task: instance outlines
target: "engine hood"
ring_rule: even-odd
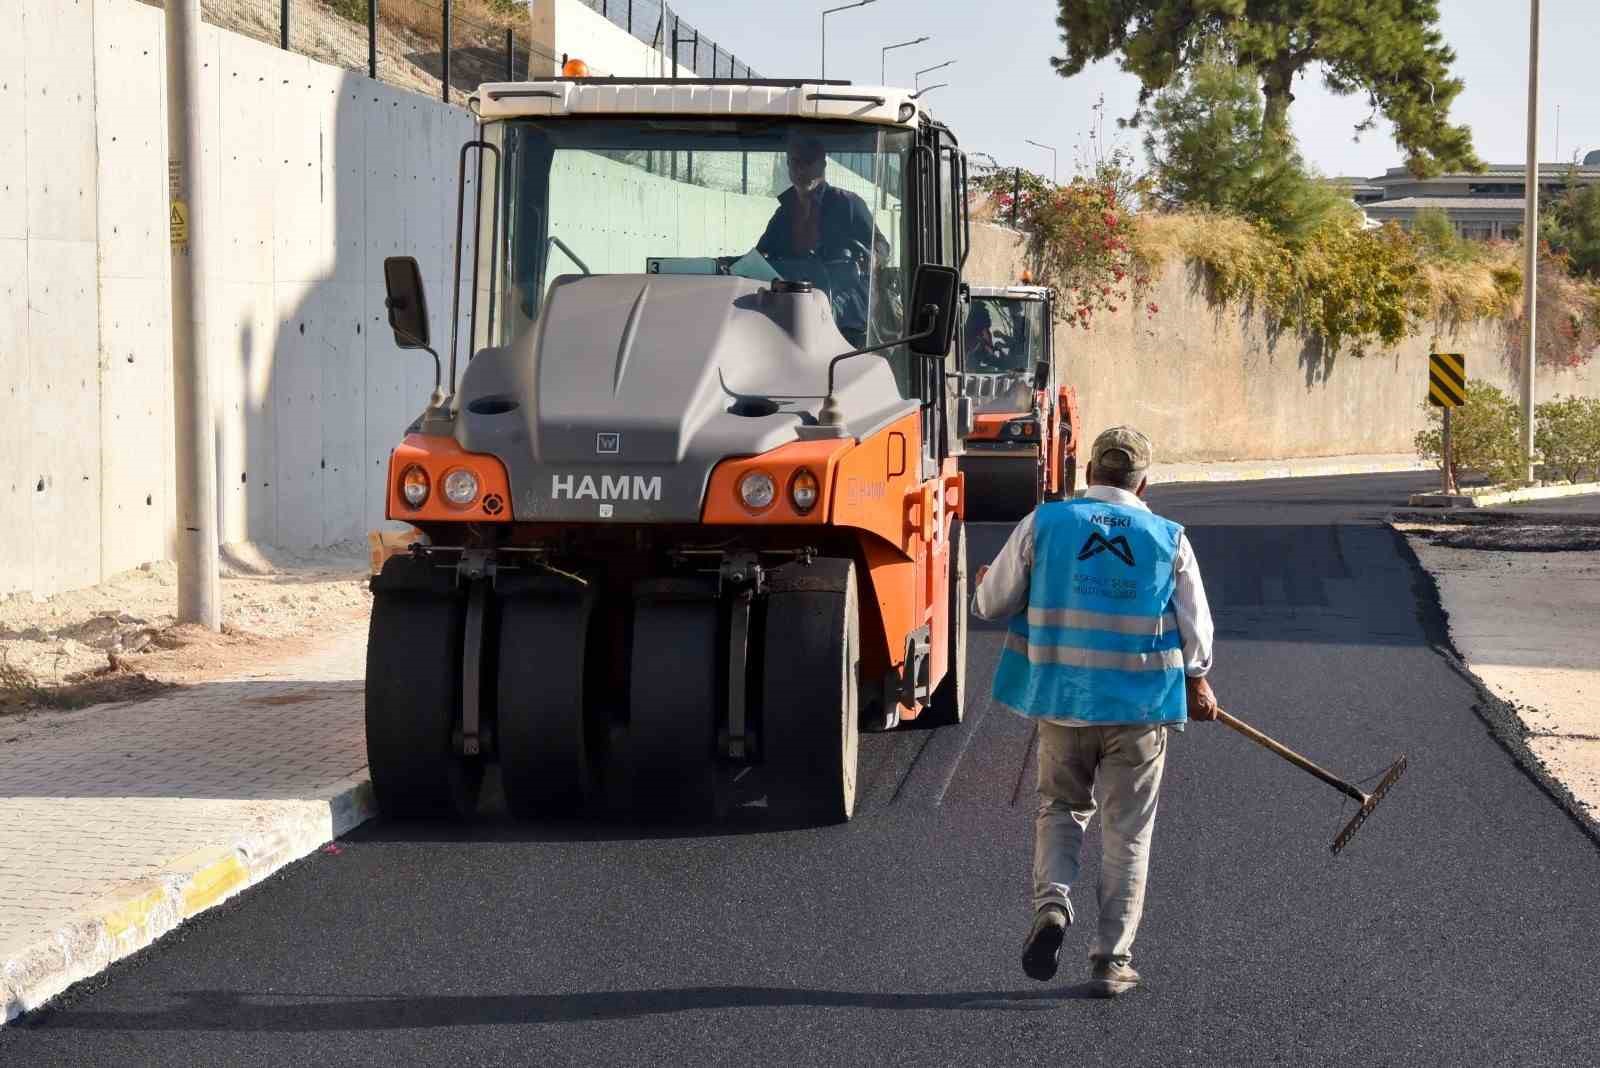
[[[539,320],[510,344],[477,352],[466,370],[457,399],[456,438],[465,449],[497,455],[505,464],[511,484],[513,517],[519,520],[697,522],[711,469],[724,458],[759,454],[797,439],[796,427],[816,421],[830,358],[851,348],[834,324],[828,299],[822,292],[784,293],[743,277],[640,275],[567,276],[553,283]],[[859,438],[916,406],[902,398],[886,360],[870,354],[841,363],[836,380],[847,432]]]

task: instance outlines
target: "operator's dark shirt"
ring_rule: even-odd
[[[815,249],[795,247],[794,233],[798,194],[792,187],[780,194],[778,207],[756,247],[762,255],[770,257],[799,257],[816,253],[826,260],[840,258],[855,243],[872,252],[875,228],[869,207],[859,195],[824,183],[815,195],[819,201],[819,242]],[[881,253],[887,244],[879,238]]]

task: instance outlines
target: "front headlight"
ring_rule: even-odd
[[[444,495],[449,503],[458,507],[465,507],[472,504],[477,499],[480,487],[477,476],[469,470],[459,468],[449,472],[445,477],[442,484]]]
[[[739,497],[744,506],[753,511],[762,511],[771,506],[776,496],[776,485],[770,475],[759,471],[752,471],[743,476],[738,485]]]
[[[430,487],[426,471],[419,465],[413,464],[406,467],[402,473],[401,486],[402,497],[411,508],[420,509],[428,498]]]

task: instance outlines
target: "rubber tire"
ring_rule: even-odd
[[[629,790],[635,815],[641,819],[709,820],[717,813],[716,720],[719,682],[718,605],[714,586],[693,580],[647,580],[636,585],[630,668],[628,751]]]
[[[380,812],[391,818],[466,819],[476,811],[484,773],[483,759],[457,754],[453,737],[461,719],[461,679],[466,597],[390,590],[375,592],[368,641],[365,694],[365,723],[368,766]]]
[[[953,522],[951,532],[951,555],[948,606],[950,664],[917,721],[932,727],[958,725],[964,720],[969,601],[968,555],[964,523],[958,519]]]
[[[575,592],[570,581],[552,577],[551,588],[505,598],[500,605],[497,738],[504,793],[509,811],[519,819],[563,817],[578,813],[595,790],[595,769],[602,760],[606,733],[587,711],[585,680],[586,653],[592,598]]]
[[[859,763],[859,727],[860,611],[858,586],[853,561],[824,558],[810,564],[831,588],[820,588],[821,582],[803,588],[773,592],[766,597],[762,669],[762,749],[769,807],[780,819],[829,824],[848,822],[856,808]]]

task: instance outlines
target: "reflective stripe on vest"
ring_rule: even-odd
[[[1172,605],[1176,555],[1183,528],[1143,509],[1084,498],[1039,507],[1034,514],[1034,554],[1027,611],[1012,618],[994,682],[995,699],[1024,715],[1093,723],[1124,724],[1183,722],[1186,714],[1181,638]]]

